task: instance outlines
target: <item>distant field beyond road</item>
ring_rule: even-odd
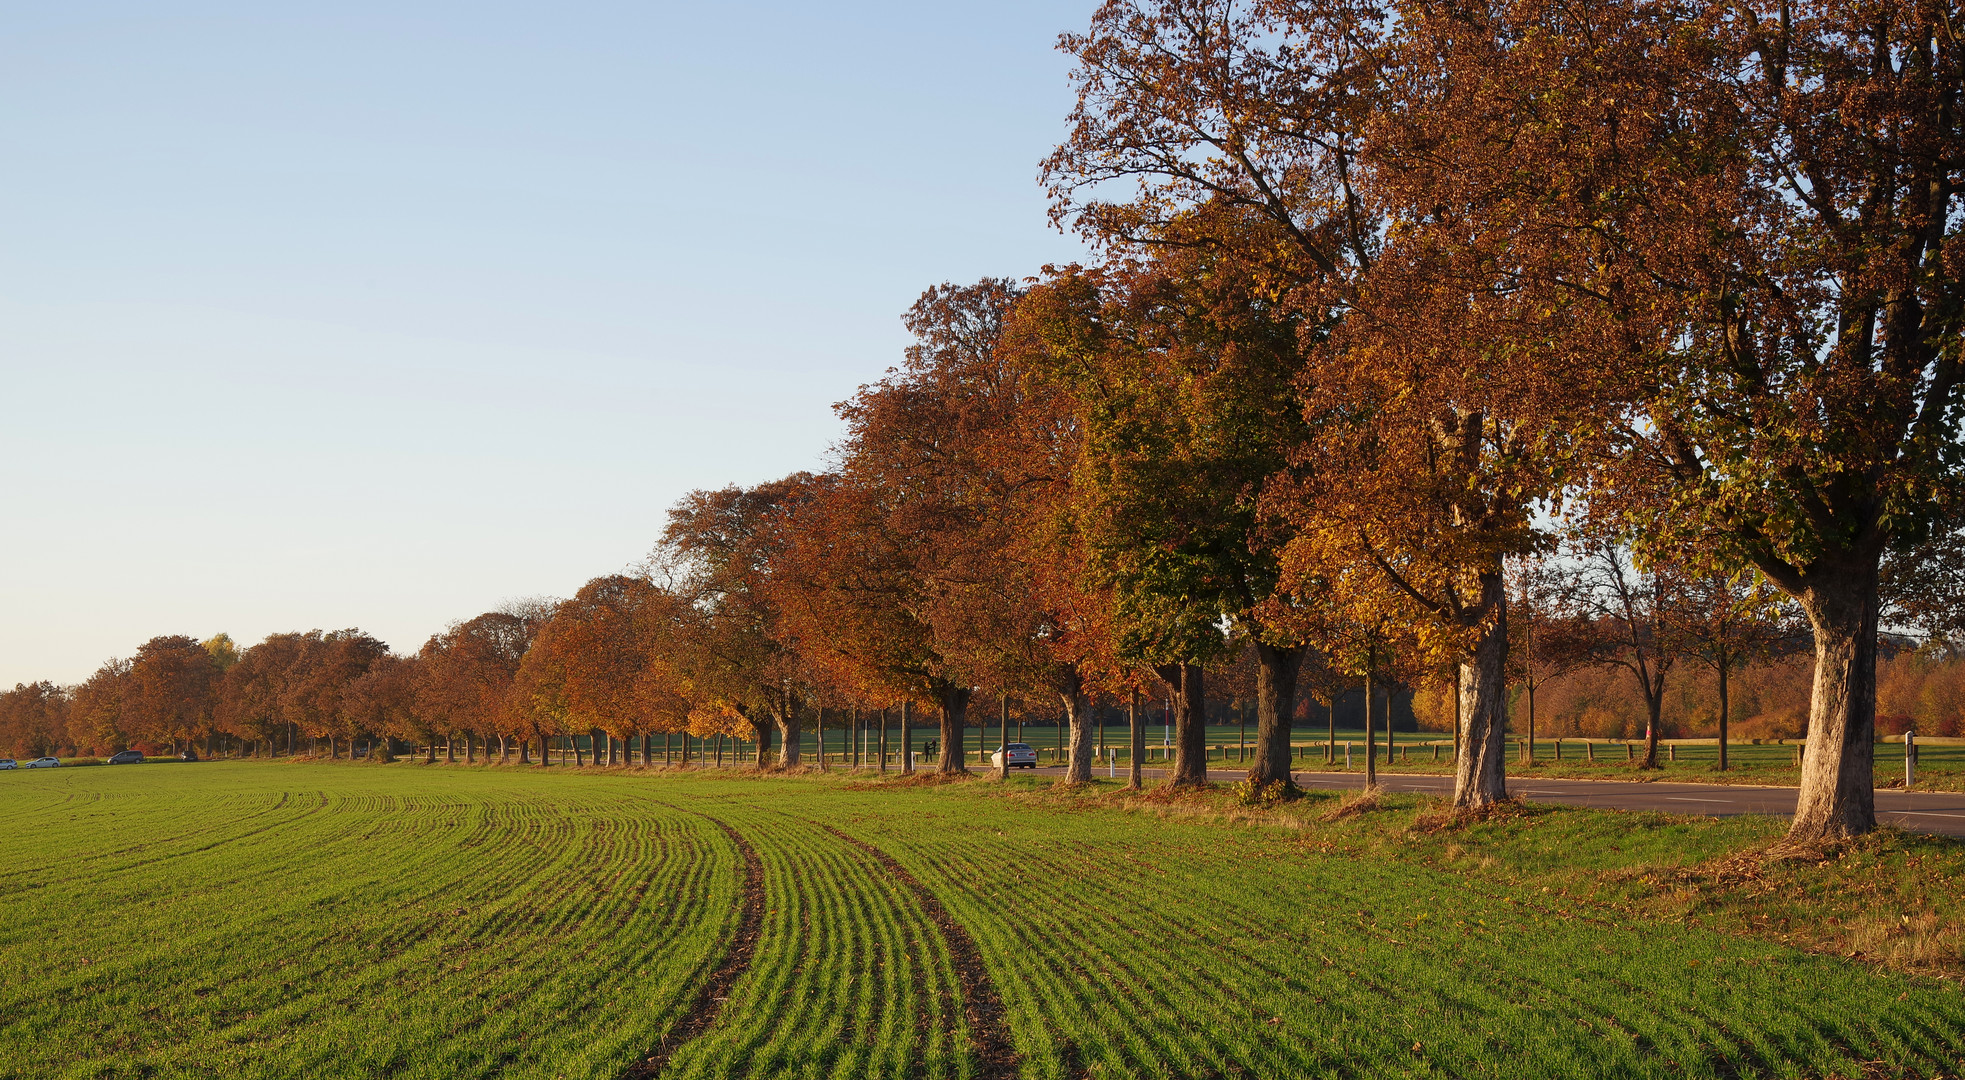
[[[0,1077],[1198,1076],[1666,1077],[1955,1075],[1965,1069],[1965,999],[1953,983],[1783,944],[1775,932],[1725,932],[1732,907],[1683,902],[1676,873],[1773,834],[1764,821],[1711,822],[1557,809],[1447,837],[1409,831],[1411,806],[1324,825],[1237,824],[1180,801],[1120,804],[1108,793],[1056,796],[1027,781],[914,786],[833,779],[397,766],[217,763],[196,767],[72,769],[0,778]],[[1956,844],[1871,854],[1925,868],[1931,890],[1958,890]],[[1660,884],[1650,908],[1595,881]]]

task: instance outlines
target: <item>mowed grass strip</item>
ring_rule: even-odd
[[[735,851],[711,822],[651,805],[637,794],[504,774],[242,764],[178,770],[75,770],[0,788],[0,807],[114,803],[117,813],[79,813],[66,822],[42,812],[33,831],[9,830],[0,857],[19,872],[0,884],[0,1076],[612,1075],[660,1037],[695,983],[713,967],[736,906]],[[184,802],[209,806],[211,835],[185,827]],[[89,799],[96,785],[116,785],[114,798]]]

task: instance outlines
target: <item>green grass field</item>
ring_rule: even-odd
[[[491,768],[224,762],[5,774],[0,788],[0,1076],[623,1077],[656,1058],[663,1076],[1428,1077],[1936,1076],[1965,1071],[1965,996],[1939,975],[1956,972],[1960,844],[1892,833],[1823,862],[1728,875],[1726,858],[1776,835],[1776,824],[1542,809],[1470,827],[1429,831],[1419,801],[1323,823],[1330,801],[1306,800],[1269,814],[1234,810],[1220,793],[1168,800],[1097,789],[1055,794],[1033,780],[912,786],[835,778]]]

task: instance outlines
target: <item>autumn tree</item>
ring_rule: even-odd
[[[1563,589],[1563,613],[1544,636],[1543,652],[1565,666],[1590,665],[1623,669],[1631,677],[1646,711],[1645,750],[1640,769],[1660,768],[1657,749],[1668,680],[1685,653],[1687,643],[1678,631],[1687,603],[1683,570],[1670,562],[1638,565],[1629,546],[1613,538],[1594,536],[1579,539],[1570,552],[1568,580]]]
[[[130,660],[114,657],[102,665],[85,681],[70,690],[68,733],[72,742],[85,743],[98,750],[125,748],[132,742],[123,718],[123,702],[129,686]]]
[[[1280,553],[1289,533],[1262,497],[1268,485],[1294,468],[1310,435],[1296,387],[1301,368],[1299,320],[1242,264],[1199,247],[1169,246],[1090,270],[1069,267],[1036,287],[1019,310],[1015,340],[1025,363],[1069,391],[1080,435],[1072,517],[1092,583],[1110,593],[1111,631],[1121,655],[1152,665],[1179,699],[1173,783],[1205,780],[1204,664],[1227,655],[1232,647],[1221,625],[1256,654],[1257,745],[1251,780],[1287,782],[1295,681],[1310,627],[1303,597],[1282,588]],[[1262,231],[1267,223],[1244,213],[1234,227],[1208,221],[1207,229]],[[1236,214],[1209,207],[1195,218]]]
[[[1800,799],[1789,837],[1798,843],[1841,838],[1874,828],[1873,751],[1880,561],[1891,549],[1916,542],[1955,494],[1961,474],[1958,313],[1965,301],[1959,260],[1965,52],[1945,5],[1865,6],[1838,0],[1689,7],[1635,0],[1580,7],[1541,2],[1399,9],[1404,105],[1387,124],[1383,199],[1402,204],[1400,234],[1487,270],[1515,308],[1556,336],[1615,323],[1587,349],[1619,382],[1597,413],[1612,435],[1593,479],[1593,510],[1642,521],[1650,543],[1707,554],[1716,573],[1750,565],[1799,604],[1815,634],[1816,664]]]
[[[422,663],[416,672],[419,709],[444,730],[475,733],[483,739],[497,738],[501,761],[508,755],[508,739],[519,739],[530,730],[530,721],[514,700],[513,686],[521,661],[553,609],[544,603],[525,603],[475,616],[432,636],[418,653]],[[530,761],[530,748],[520,745],[521,762]]]
[[[1284,554],[1284,586],[1297,595],[1349,581],[1359,622],[1399,619],[1461,653],[1467,736],[1456,779],[1455,804],[1472,808],[1504,797],[1502,739],[1507,632],[1501,570],[1506,555],[1536,549],[1533,511],[1560,483],[1538,452],[1549,433],[1565,427],[1537,403],[1539,341],[1521,341],[1500,354],[1486,346],[1507,334],[1463,334],[1444,287],[1412,257],[1384,266],[1392,209],[1363,189],[1372,126],[1396,101],[1383,50],[1397,23],[1370,7],[1340,5],[1240,4],[1223,0],[1114,1],[1101,6],[1088,33],[1065,37],[1079,91],[1071,136],[1045,163],[1055,218],[1119,249],[1173,246],[1233,254],[1298,314],[1306,414],[1319,436],[1298,462],[1319,465],[1316,482],[1273,493],[1294,534]]]
[[[779,766],[793,766],[799,762],[798,738],[802,731],[799,696],[811,677],[782,623],[781,592],[773,585],[785,559],[790,516],[810,497],[815,477],[801,473],[753,487],[692,492],[671,510],[663,538],[650,561],[653,572],[679,600],[669,613],[678,624],[671,634],[671,652],[678,674],[690,683],[697,708],[713,714],[721,710],[740,716],[751,728],[758,768],[766,768],[774,731],[780,735]]]
[[[551,725],[568,734],[590,734],[594,766],[613,762],[613,743],[650,730],[683,730],[693,707],[686,685],[672,669],[667,634],[675,599],[645,578],[611,574],[588,582],[570,599],[560,604],[525,654],[514,679],[515,692],[527,703],[542,731]]]
[[[962,750],[970,699],[986,683],[1007,694],[1041,690],[1060,702],[1068,729],[1065,784],[1089,781],[1093,748],[1089,703],[1102,678],[1099,612],[1067,570],[1072,546],[1056,529],[1059,500],[1067,491],[1077,429],[1054,387],[1036,379],[1005,344],[1005,329],[1023,291],[1004,279],[985,279],[971,285],[939,285],[924,292],[903,319],[915,338],[901,366],[838,408],[848,425],[837,476],[805,516],[825,519],[838,536],[822,540],[810,529],[799,529],[792,551],[800,585],[794,627],[807,630],[809,654],[834,656],[843,677],[874,692],[933,702],[941,712],[940,771],[966,772]],[[853,634],[820,641],[806,613],[847,613]],[[818,546],[838,539],[837,554],[821,555]]]
[[[342,729],[351,732],[367,732],[383,737],[380,752],[372,756],[371,761],[393,761],[395,756],[394,740],[400,739],[429,748],[428,755],[433,756],[437,731],[418,710],[416,690],[418,658],[383,654],[372,659],[364,670],[350,679],[341,690],[338,712]]]
[[[42,681],[30,684],[17,684],[14,689],[0,694],[0,745],[17,757],[36,757],[56,754],[75,741],[67,729],[69,700],[63,690],[50,682]]]
[[[237,661],[226,668],[219,684],[214,717],[221,730],[269,749],[284,735],[290,751],[299,731],[288,708],[289,692],[301,673],[301,666],[312,642],[308,635],[296,633],[275,633],[239,654]]]
[[[220,671],[210,652],[195,638],[179,635],[154,638],[140,646],[132,660],[121,710],[129,731],[138,738],[170,744],[173,751],[212,730]]]
[[[1686,575],[1678,585],[1676,602],[1666,609],[1665,631],[1674,638],[1677,649],[1715,672],[1717,698],[1718,769],[1729,770],[1730,681],[1745,665],[1791,652],[1797,647],[1800,627],[1790,605],[1763,577],[1744,570],[1730,574],[1715,572]]]
[[[313,631],[299,637],[299,654],[288,669],[280,694],[281,713],[304,735],[329,739],[330,758],[338,756],[338,746],[345,741],[353,754],[353,742],[363,734],[377,734],[371,730],[352,726],[353,715],[343,711],[343,695],[347,687],[388,651],[386,644],[354,628],[330,632]]]

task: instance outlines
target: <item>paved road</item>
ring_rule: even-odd
[[[1752,814],[1792,816],[1797,800],[1797,788],[1786,787],[1546,778],[1509,775],[1509,791],[1532,801],[1719,817]],[[1879,820],[1918,831],[1965,838],[1965,793],[1878,790],[1875,794]],[[1444,794],[1452,792],[1451,776],[1387,773],[1379,775],[1382,786],[1392,791]],[[1362,772],[1298,772],[1292,773],[1301,787],[1358,788],[1363,784]],[[1228,784],[1246,775],[1243,769],[1211,769],[1209,779]],[[1048,768],[1035,771],[1058,776],[1062,769]],[[1144,769],[1145,774],[1158,775],[1162,769]],[[1095,774],[1106,775],[1102,765]]]

